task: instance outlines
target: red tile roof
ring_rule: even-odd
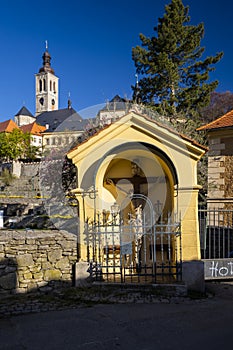
[[[25,134],[25,132],[29,132],[29,133],[34,135],[38,135],[42,133],[46,130],[46,127],[39,125],[35,122],[25,125],[21,126],[20,128]]]
[[[205,125],[198,128],[197,130],[208,130],[213,129],[226,128],[233,127],[233,110],[231,110],[231,111],[227,113],[221,117]]]
[[[19,128],[13,120],[9,119],[9,120],[2,122],[0,122],[0,133],[3,132],[11,132],[15,129],[19,129]]]

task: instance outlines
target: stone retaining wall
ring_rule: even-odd
[[[21,163],[21,176],[26,177],[34,177],[38,175],[40,168],[40,162],[35,162],[31,163]]]
[[[77,237],[64,231],[59,230],[29,231],[24,230],[20,231],[6,230],[0,230],[0,295],[12,293],[24,293],[37,290],[44,291],[50,291],[61,286],[72,285],[73,277],[73,267],[77,259]]]

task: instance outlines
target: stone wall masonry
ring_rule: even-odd
[[[233,186],[232,182],[233,168],[233,156],[226,156],[225,159],[225,170],[224,174],[225,188],[225,197],[228,198],[230,197],[233,198]]]
[[[40,163],[38,162],[39,163],[33,162],[35,163],[22,163],[21,174],[21,176],[24,176],[29,177],[38,175],[38,173],[40,169]]]
[[[224,196],[224,187],[225,181],[224,177],[225,167],[225,157],[223,156],[219,157],[211,156],[209,154],[208,161],[208,198],[223,198]],[[223,189],[222,187],[223,184]]]
[[[0,295],[7,295],[17,293],[24,293],[32,291],[51,291],[57,287],[71,286],[73,281],[73,270],[74,265],[77,260],[77,237],[65,231],[58,230],[26,231],[0,230]]]
[[[230,137],[225,137],[221,139],[221,142],[225,144],[225,149],[223,154],[226,156],[233,156],[233,140],[232,136]]]

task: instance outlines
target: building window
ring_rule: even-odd
[[[43,79],[44,89],[45,92],[46,90],[46,81],[47,80]]]
[[[42,80],[40,78],[39,83],[39,90],[41,93],[42,89]]]
[[[57,140],[57,144],[60,145],[62,144],[62,140],[61,137],[58,137]]]
[[[50,79],[50,91],[52,91],[52,81]]]
[[[57,83],[53,82],[53,92],[56,93],[56,84]]]
[[[46,145],[50,145],[50,141],[49,138],[46,138],[45,141],[46,141]]]

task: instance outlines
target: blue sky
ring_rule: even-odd
[[[140,44],[139,33],[150,36],[154,33],[153,28],[158,22],[158,17],[163,17],[165,5],[171,0],[126,0],[110,1],[50,0],[43,1],[23,0],[0,0],[0,32],[1,38],[0,71],[0,121],[12,118],[24,104],[33,114],[35,110],[35,76],[42,64],[42,55],[45,49],[45,40],[48,40],[49,50],[52,57],[51,62],[56,74],[60,79],[60,92],[59,107],[64,109],[67,105],[67,99],[70,91],[73,107],[78,111],[111,99],[117,94],[130,98],[132,93],[131,85],[135,83],[135,70],[131,55],[132,47]],[[201,0],[183,0],[184,4],[190,7],[191,24],[204,23],[205,35],[202,45],[206,48],[205,55],[214,55],[220,51],[224,51],[224,57],[216,66],[216,70],[211,76],[211,80],[219,79],[219,85],[217,91],[233,91],[233,52],[232,43],[233,31],[232,20],[233,4],[232,0],[213,1]]]

